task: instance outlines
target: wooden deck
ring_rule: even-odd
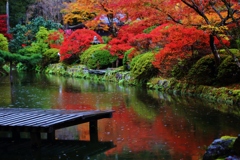
[[[83,123],[89,122],[90,132],[90,141],[98,141],[97,124],[97,120],[104,118],[111,118],[114,111],[110,110],[104,111],[97,110],[91,111],[65,110],[55,110],[30,109],[8,108],[0,108],[0,131],[12,131],[12,139],[16,140],[20,139],[20,132],[28,132],[30,133],[33,144],[39,144],[41,137],[40,133],[47,133],[47,140],[55,140],[55,130],[75,125]]]

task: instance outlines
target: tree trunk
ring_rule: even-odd
[[[217,66],[221,65],[220,64],[220,57],[218,53],[217,49],[214,43],[214,35],[212,34],[210,34],[210,45],[212,53],[213,53],[216,65]]]
[[[12,69],[12,65],[13,65],[11,61],[10,63],[10,73],[9,74],[11,86],[13,85],[13,80]]]

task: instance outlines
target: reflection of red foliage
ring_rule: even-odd
[[[174,113],[170,110],[164,113],[170,113],[168,114],[161,114],[152,122],[137,118],[139,116],[132,109],[128,109],[124,108],[119,109],[115,109],[119,111],[114,113],[113,119],[110,124],[108,119],[109,126],[105,124],[105,132],[100,132],[100,138],[107,141],[113,140],[117,146],[116,148],[106,152],[106,154],[110,155],[116,153],[121,153],[125,151],[135,152],[139,152],[147,150],[151,150],[155,147],[160,146],[164,146],[166,150],[169,148],[177,155],[181,155],[185,154],[186,157],[192,155],[192,159],[199,159],[199,155],[203,154],[204,151],[199,148],[205,145],[206,141],[201,139],[203,137],[204,133],[197,138],[196,137],[193,126],[190,126],[184,119],[180,117],[176,120],[177,119],[172,119]],[[209,139],[209,145],[212,140],[212,136],[209,135],[204,138]],[[112,128],[108,127],[112,124]],[[158,148],[160,153],[161,148]],[[105,134],[110,133],[112,134]]]
[[[111,109],[115,110],[111,119],[105,119],[99,120],[98,125],[99,141],[113,141],[117,147],[110,150],[105,153],[110,156],[123,153],[130,152],[136,153],[148,151],[151,152],[157,156],[161,157],[161,150],[164,150],[175,156],[174,159],[189,159],[190,155],[192,160],[198,160],[199,158],[204,152],[203,146],[210,144],[215,137],[215,132],[206,132],[198,124],[194,125],[194,122],[189,122],[184,115],[176,115],[175,111],[169,106],[161,108],[162,112],[156,113],[159,115],[151,120],[147,120],[139,116],[132,106],[126,106],[124,96],[118,93],[112,93],[106,96],[106,93],[94,92],[73,93],[62,90],[59,94],[58,99],[58,106],[55,108],[62,109],[76,109],[80,110]],[[78,125],[79,136],[81,140],[89,140],[89,123]],[[231,129],[227,128],[222,132],[231,135]],[[116,101],[116,97],[118,97],[117,103]]]

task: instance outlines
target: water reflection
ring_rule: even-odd
[[[232,107],[225,108],[228,112],[224,114],[213,109],[219,107],[219,105],[207,103],[201,100],[185,97],[176,97],[154,91],[150,91],[137,87],[123,87],[113,83],[94,82],[86,80],[53,76],[30,75],[19,75],[18,78],[11,87],[7,79],[0,82],[0,88],[2,92],[0,96],[0,107],[7,107],[51,108],[66,109],[79,109],[83,110],[98,109],[112,109],[116,111],[111,119],[104,119],[99,121],[99,140],[104,141],[110,141],[117,145],[116,147],[103,153],[89,157],[89,159],[106,160],[110,159],[123,160],[128,159],[147,160],[170,160],[187,159],[198,160],[204,152],[205,146],[211,143],[213,139],[225,135],[237,136],[240,131],[236,126],[239,121],[239,117],[228,113],[231,111],[238,112],[238,110]],[[56,135],[58,139],[77,139],[89,141],[89,133],[88,124],[82,124],[77,126],[56,131]]]

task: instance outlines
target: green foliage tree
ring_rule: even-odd
[[[9,0],[9,8],[10,12],[9,10],[10,18],[9,16],[10,20],[10,26],[13,27],[20,23],[24,23],[24,22],[26,18],[26,13],[29,5],[33,4],[36,0],[22,0],[18,1],[14,0]]]
[[[40,54],[43,54],[45,51],[49,49],[49,46],[47,42],[48,37],[49,33],[49,32],[46,28],[41,26],[40,28],[39,26],[39,30],[36,34],[36,41],[31,44],[31,47],[36,48],[36,52]]]
[[[8,41],[6,37],[2,34],[0,32],[0,50],[7,51],[8,51]]]
[[[63,27],[62,26],[62,25],[49,20],[45,20],[45,19],[41,17],[38,17],[34,19],[29,23],[25,25],[21,25],[19,24],[14,27],[10,30],[10,32],[13,36],[13,39],[10,41],[9,46],[11,52],[17,52],[17,51],[25,46],[32,44],[32,42],[36,41],[36,34],[39,30],[41,26],[46,28],[48,30],[56,30]]]

